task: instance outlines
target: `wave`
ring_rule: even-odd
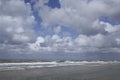
[[[119,61],[50,61],[52,62],[49,61],[47,62],[26,62],[12,63],[0,63],[0,71],[3,70],[22,70],[30,68],[36,68],[51,67],[63,66],[76,65],[89,65],[87,64],[91,65],[96,66],[94,65],[108,64],[120,63]]]

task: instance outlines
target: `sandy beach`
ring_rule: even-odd
[[[35,68],[31,69],[19,70],[10,70],[0,71],[0,80],[120,80],[120,64],[103,64],[95,65],[91,64],[87,64],[85,65],[75,65],[63,66],[51,67]]]

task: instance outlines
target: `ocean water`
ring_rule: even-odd
[[[44,62],[40,61],[42,62],[22,62],[16,63],[18,62],[12,63],[14,62],[8,63],[0,63],[0,71],[7,70],[22,70],[32,68],[36,68],[51,67],[63,66],[76,65],[89,65],[87,64],[94,66],[98,66],[102,64],[119,64],[120,62],[118,61],[61,61],[63,62],[57,61],[45,61],[47,62],[43,61]]]
[[[37,62],[18,62],[12,63],[14,62],[8,63],[0,63],[0,80],[120,80],[120,62],[118,61],[48,61],[44,62],[41,61]]]

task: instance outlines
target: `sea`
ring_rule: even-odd
[[[120,61],[74,61],[66,60],[62,60],[58,61],[60,60],[52,61],[23,61],[23,59],[20,63],[20,59],[19,61],[13,61],[9,62],[5,61],[4,63],[4,61],[0,63],[0,71],[9,70],[22,70],[34,68],[38,68],[51,67],[65,66],[69,66],[72,65],[70,66],[75,65],[87,65],[98,66],[104,64],[120,64]]]

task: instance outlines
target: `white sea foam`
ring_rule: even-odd
[[[88,65],[92,64],[93,66],[96,65],[107,64],[120,63],[119,61],[66,61],[62,62],[56,61],[52,61],[54,62],[28,62],[14,63],[0,63],[0,70],[23,70],[27,68],[34,68],[49,67],[63,66],[76,65],[83,65],[90,64]]]

